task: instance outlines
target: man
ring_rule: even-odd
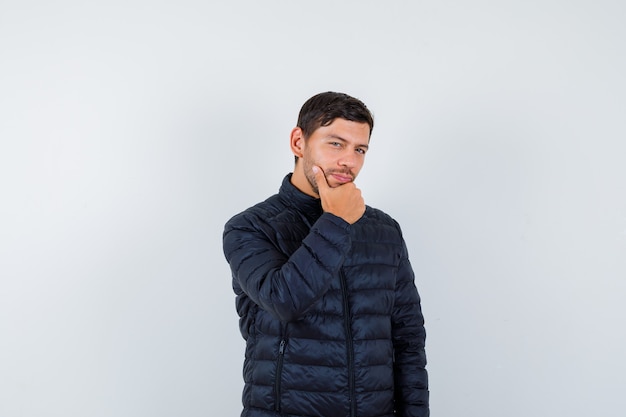
[[[291,131],[290,144],[296,160],[293,173],[286,176],[277,194],[234,217],[226,224],[223,237],[225,255],[231,267],[241,332],[246,342],[242,417],[424,417],[429,415],[428,387],[424,347],[425,335],[419,297],[399,225],[387,214],[366,205],[354,181],[363,165],[373,126],[372,114],[362,102],[345,94],[328,92],[311,97],[301,108],[297,126]]]

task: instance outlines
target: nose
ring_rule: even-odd
[[[338,165],[349,168],[354,168],[356,165],[356,157],[355,153],[348,150],[343,153],[338,161]]]

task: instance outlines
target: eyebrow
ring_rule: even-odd
[[[330,134],[326,137],[329,138],[330,138],[342,141],[342,142],[346,143],[349,141],[347,140],[334,134]],[[367,144],[359,144],[355,146],[357,147],[369,149],[369,145]]]

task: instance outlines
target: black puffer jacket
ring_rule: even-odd
[[[398,224],[382,211],[367,207],[363,217],[353,225],[329,213],[322,213],[320,201],[304,194],[291,185],[289,174],[284,180],[279,193],[234,217],[226,224],[224,234],[224,252],[231,267],[241,332],[246,342],[242,417],[418,417],[429,416],[428,387],[424,347],[425,335],[420,303],[406,249]]]

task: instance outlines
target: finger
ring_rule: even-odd
[[[312,168],[318,188],[319,189],[323,188],[326,189],[330,187],[326,179],[325,175],[323,171],[320,167],[316,166],[313,166]]]

